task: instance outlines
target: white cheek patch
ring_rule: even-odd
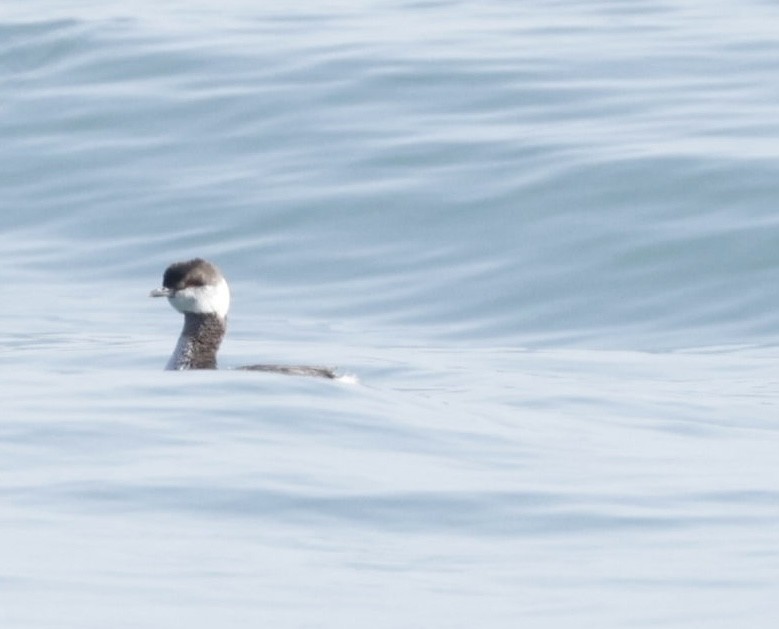
[[[216,314],[221,318],[225,318],[229,310],[230,302],[230,294],[228,285],[224,279],[220,279],[217,284],[197,287],[188,287],[175,292],[168,300],[175,309],[182,313],[209,313]]]

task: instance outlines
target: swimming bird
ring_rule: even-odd
[[[216,355],[226,332],[226,320],[230,305],[230,289],[221,271],[213,264],[201,258],[196,259],[173,263],[164,271],[162,287],[151,291],[150,297],[166,297],[173,308],[184,314],[184,325],[175,348],[166,366],[166,370],[217,369]],[[243,366],[238,369],[330,378],[334,380],[338,376],[332,369],[320,367],[266,364]]]

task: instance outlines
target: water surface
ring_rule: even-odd
[[[264,8],[247,1],[94,4],[11,0],[0,7],[0,164],[0,238],[2,413],[0,424],[0,619],[6,627],[320,627],[771,626],[777,611],[776,359],[777,165],[776,8],[761,2],[433,2],[296,2]],[[197,373],[161,372],[182,322],[166,304],[145,298],[170,262],[198,255],[216,261],[232,283],[233,307],[220,363],[226,368],[259,361],[333,365],[360,380],[354,385],[225,370]]]

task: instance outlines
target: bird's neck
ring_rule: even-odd
[[[226,330],[226,320],[213,313],[184,313],[185,320],[183,328],[175,349],[165,369],[172,370],[203,369],[216,369],[216,355]]]

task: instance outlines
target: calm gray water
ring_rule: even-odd
[[[265,7],[248,0],[102,3],[5,0],[0,7],[0,372],[0,626],[15,629],[246,628],[774,627],[779,613],[779,429],[778,186],[779,176],[779,7],[759,0],[408,1],[302,0]],[[360,381],[350,384],[232,371],[170,373],[161,371],[181,326],[180,315],[148,295],[169,262],[195,256],[215,260],[232,282],[233,307],[222,367],[262,361],[335,365]]]

